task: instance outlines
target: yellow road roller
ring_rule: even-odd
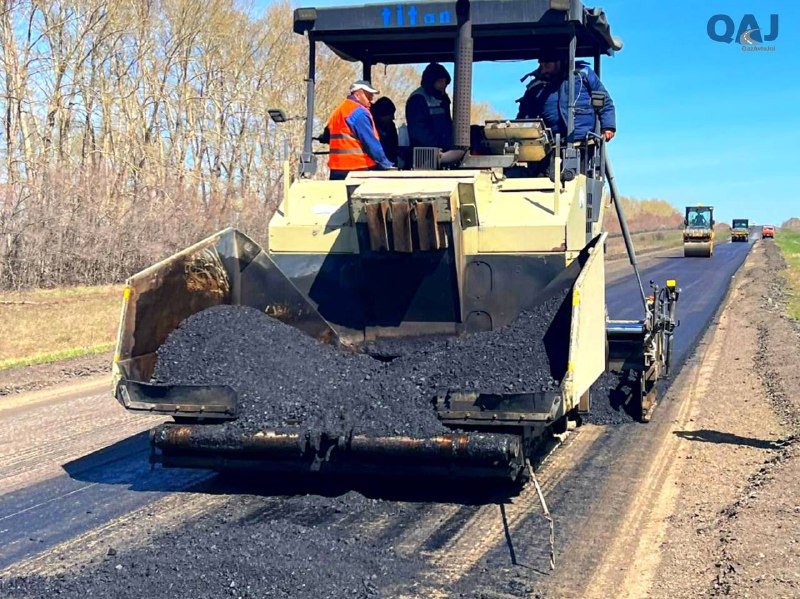
[[[750,228],[748,219],[733,219],[731,229],[731,242],[748,242],[750,237]]]
[[[713,216],[713,206],[698,205],[686,207],[684,224],[683,239],[685,257],[709,257],[713,256],[715,234],[714,230],[715,222]]]

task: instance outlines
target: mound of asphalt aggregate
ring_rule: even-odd
[[[415,437],[436,435],[448,430],[440,424],[433,407],[434,398],[449,391],[478,391],[486,393],[512,393],[556,391],[566,370],[569,329],[569,304],[566,290],[551,296],[532,309],[521,314],[511,325],[498,330],[457,338],[394,340],[389,353],[401,356],[389,362],[360,353],[347,352],[315,341],[293,328],[246,306],[216,306],[185,319],[159,349],[154,381],[171,384],[230,385],[239,395],[238,419],[220,426],[225,433],[238,434],[265,428],[295,428],[339,434],[405,435]]]
[[[490,394],[557,391],[566,369],[569,333],[569,311],[563,293],[549,298],[531,310],[523,312],[508,326],[498,330],[435,342],[427,345],[415,344],[414,351],[392,361],[390,366],[405,373],[420,386],[426,387],[431,395],[445,394],[449,391],[477,391]]]
[[[641,415],[638,394],[638,372],[632,370],[621,372],[606,372],[591,386],[592,402],[590,414],[583,416],[583,421],[588,423],[606,425],[619,425],[640,421]],[[656,385],[657,396],[661,402],[669,387],[669,379],[660,379]]]
[[[338,434],[353,431],[357,433],[420,436],[435,435],[445,430],[437,419],[431,402],[410,379],[400,376],[387,376],[385,364],[362,354],[344,352],[310,338],[299,331],[252,308],[240,306],[217,306],[192,315],[173,331],[159,350],[154,379],[159,382],[173,384],[230,385],[239,395],[238,419],[221,426],[233,435],[260,429],[296,427]]]
[[[359,349],[361,352],[381,361],[389,362],[396,358],[410,355],[419,352],[431,351],[433,349],[443,349],[448,347],[448,342],[453,340],[451,337],[443,336],[428,336],[426,337],[420,337],[382,338],[364,343]]]
[[[591,391],[592,404],[589,414],[582,416],[584,422],[593,424],[618,425],[637,421],[638,416],[636,410],[638,406],[634,406],[633,394],[636,390],[635,375],[632,373],[604,372],[592,386]]]
[[[371,520],[392,509],[390,504],[374,501],[352,492],[337,498],[303,496],[273,500],[250,496],[236,497],[213,513],[186,524],[138,548],[124,549],[115,545],[113,535],[106,540],[106,554],[79,568],[48,577],[38,575],[0,579],[0,594],[4,597],[57,597],[83,599],[90,596],[129,599],[145,597],[239,598],[304,599],[378,598],[395,596],[390,588],[407,588],[423,565],[415,557],[398,557],[391,545],[361,536],[358,528],[348,525],[352,518]]]

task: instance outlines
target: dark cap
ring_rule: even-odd
[[[423,86],[432,84],[441,79],[445,79],[448,85],[451,81],[451,76],[445,67],[438,63],[431,63],[424,68],[422,75],[422,80],[421,82]]]
[[[389,98],[384,96],[373,103],[370,109],[374,117],[379,117],[391,115],[394,116],[396,109],[395,105]]]
[[[567,51],[566,50],[551,48],[546,48],[542,50],[538,59],[540,63],[543,62],[549,62],[566,61],[568,57]]]

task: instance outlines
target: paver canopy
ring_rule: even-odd
[[[343,59],[374,64],[398,64],[454,61],[454,44],[459,16],[463,12],[461,3],[446,2],[413,2],[325,8],[303,8],[294,10],[294,30],[298,33],[308,32],[312,38],[325,44]],[[537,59],[544,49],[565,48],[573,29],[577,39],[576,56],[609,55],[622,48],[622,42],[612,36],[605,13],[600,9],[588,9],[579,1],[573,0],[568,10],[552,9],[550,0],[470,0],[469,5],[475,61]]]

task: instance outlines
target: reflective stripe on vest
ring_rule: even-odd
[[[414,91],[409,98],[410,98],[416,95],[420,95],[425,99],[431,116],[446,114],[446,110],[443,105],[443,100],[435,97],[427,93],[427,91],[421,86]]]
[[[328,123],[328,127],[330,134],[330,150],[328,163],[330,170],[340,170],[344,171],[363,170],[373,167],[376,163],[364,151],[360,142],[345,120],[359,107],[365,110],[369,116],[376,139],[379,138],[371,113],[361,104],[348,97],[333,113]]]

